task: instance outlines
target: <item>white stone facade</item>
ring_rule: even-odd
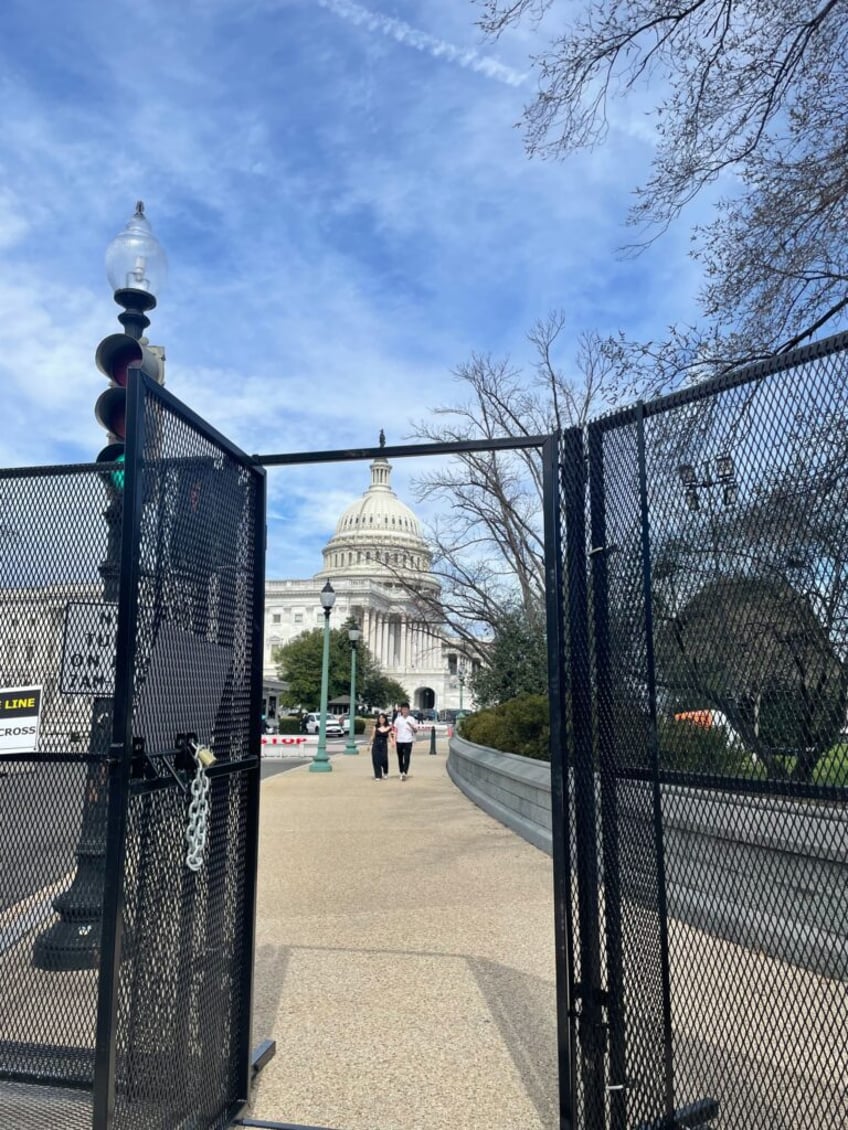
[[[337,595],[331,615],[330,627],[340,627],[352,616],[360,625],[363,640],[383,672],[406,688],[412,709],[456,710],[460,704],[459,670],[464,662],[456,642],[448,638],[431,614],[424,614],[403,583],[403,577],[412,577],[434,597],[438,596],[438,583],[430,573],[431,555],[416,516],[396,495],[390,484],[391,465],[380,457],[371,463],[371,484],[361,497],[345,510],[323,552],[323,569],[308,580],[270,580],[266,582],[264,671],[268,688],[277,677],[272,649],[325,622],[319,594],[328,579]],[[469,708],[469,695],[464,692],[463,707]]]

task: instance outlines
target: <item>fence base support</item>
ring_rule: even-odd
[[[258,1074],[276,1054],[276,1041],[265,1039],[255,1049],[252,1055],[251,1064],[252,1076],[253,1080]]]
[[[705,1098],[676,1109],[670,1118],[665,1117],[650,1123],[640,1125],[637,1130],[701,1130],[718,1117],[720,1110],[719,1101],[711,1098]]]
[[[236,1127],[261,1128],[261,1130],[330,1130],[330,1128],[309,1126],[287,1122],[260,1120],[245,1117],[236,1119],[229,1125]],[[276,1054],[276,1041],[265,1039],[253,1051],[251,1062],[253,1080]]]
[[[236,1127],[260,1127],[264,1130],[331,1130],[331,1127],[305,1127],[301,1122],[257,1122],[250,1119],[238,1119],[232,1124]]]

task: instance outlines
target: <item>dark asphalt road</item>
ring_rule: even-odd
[[[37,767],[10,763],[0,767],[0,912],[31,898],[73,871],[76,865],[75,852],[80,827],[85,775],[84,765],[46,763]],[[293,757],[262,760],[261,780],[306,764],[311,758]]]
[[[289,758],[269,759],[263,759],[261,766],[261,779],[264,780],[267,778],[308,763],[312,757],[293,757]]]

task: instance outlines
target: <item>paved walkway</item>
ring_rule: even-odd
[[[436,756],[429,755],[429,741],[419,741],[413,754],[410,779],[401,783],[394,763],[389,780],[373,781],[369,754],[332,756],[333,773],[310,773],[304,765],[263,782],[256,972],[254,1044],[267,1037],[277,1040],[277,1055],[258,1077],[252,1117],[349,1130],[549,1130],[557,1124],[552,860],[474,807],[452,783],[445,769],[447,740],[441,738]]]

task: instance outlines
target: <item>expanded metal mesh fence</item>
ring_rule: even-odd
[[[116,610],[114,581],[101,573],[120,525],[121,512],[93,467],[0,471],[0,899],[0,1124],[80,1127],[91,1126],[97,994],[97,959],[102,908],[105,831],[102,807],[82,826],[88,791],[110,744]]]
[[[264,474],[154,383],[131,381],[127,464],[0,471],[0,982],[0,1126],[154,1128],[227,1126],[248,1096],[254,893],[258,823]],[[201,771],[195,754],[207,746],[215,763]]]
[[[578,1125],[588,1130],[701,1126],[762,1129],[848,1125],[848,724],[848,339],[840,338],[774,363],[598,421],[587,430],[590,537],[571,523],[567,539],[584,553],[592,584],[583,606],[590,628],[592,710],[587,732],[573,734],[572,923],[577,934],[573,991],[578,1005]],[[580,1030],[591,997],[598,998],[602,1037],[594,1041]],[[585,867],[590,842],[596,850],[597,870]],[[596,790],[588,811],[587,763]],[[597,969],[586,966],[594,946]]]
[[[264,597],[261,565],[264,513],[260,474],[237,457],[197,421],[164,402],[154,387],[146,394],[141,494],[144,503],[140,522],[132,733],[144,736],[144,762],[131,785],[124,868],[124,955],[119,974],[116,1043],[118,1072],[115,1126],[135,1130],[150,1125],[215,1127],[228,1125],[237,1101],[246,1099],[250,1046],[250,996],[261,707],[261,613]],[[191,867],[187,809],[198,774],[181,743],[185,740],[209,747],[217,760],[210,770],[200,867]]]

